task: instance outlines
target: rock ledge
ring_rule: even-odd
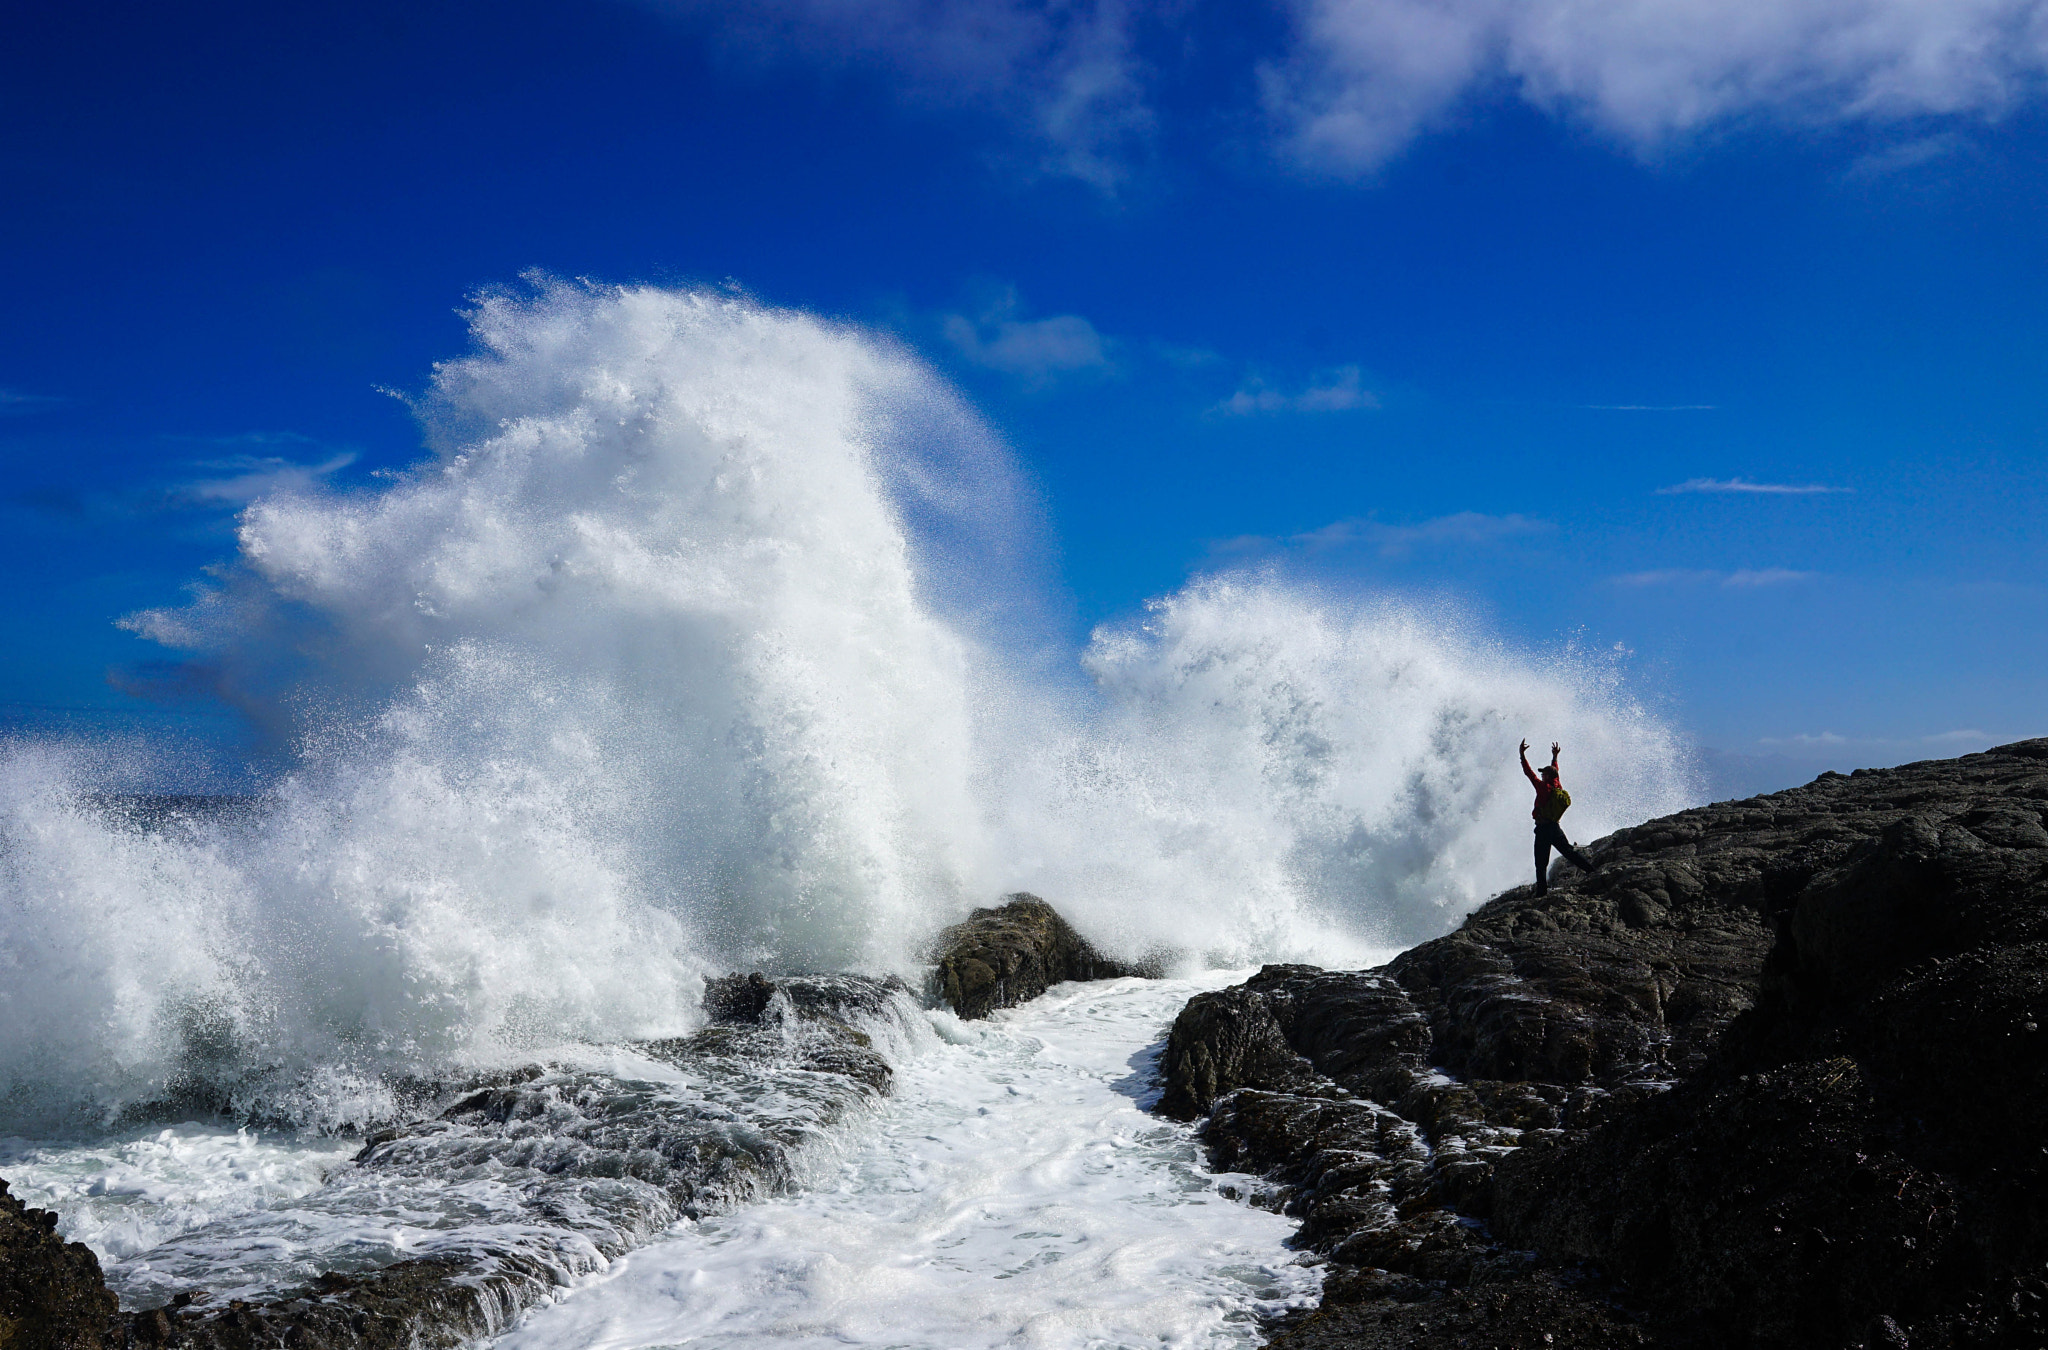
[[[1194,998],[1175,1024],[1163,1061],[1162,1112],[1196,1118],[1217,1167],[1262,1174],[1272,1199],[1303,1220],[1297,1242],[1330,1261],[1322,1308],[1275,1330],[1274,1350],[1652,1345],[1677,1350],[1957,1350],[2048,1346],[2048,955],[2048,739],[1965,757],[1821,778],[1804,788],[1687,811],[1620,832],[1592,846],[1597,872],[1503,894],[1450,933],[1368,973],[1272,965],[1244,985]]]

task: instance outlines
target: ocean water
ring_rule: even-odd
[[[765,1347],[1208,1347],[1257,1345],[1257,1319],[1314,1298],[1321,1276],[1284,1246],[1293,1222],[1217,1192],[1221,1179],[1202,1166],[1190,1127],[1151,1116],[1155,1061],[1165,1025],[1194,992],[1240,979],[1250,972],[1209,972],[1199,979],[1062,985],[1031,1004],[973,1024],[936,1011],[943,1042],[899,1069],[895,1096],[841,1140],[813,1186],[802,1192],[680,1227],[533,1313],[498,1344],[506,1350],[639,1350],[656,1346]]]
[[[17,1197],[36,1207],[59,1211],[66,1238],[86,1243],[107,1263],[118,1265],[225,1215],[281,1206],[320,1190],[362,1147],[357,1139],[302,1137],[295,1132],[273,1134],[217,1124],[188,1122],[126,1130],[85,1142],[0,1140],[0,1173]]]
[[[1001,1239],[1029,1252],[987,1308],[1033,1289],[1051,1328],[1119,1325],[1108,1303],[1061,1303],[1114,1268],[1171,1303],[1190,1343],[1231,1334],[1258,1299],[1291,1297],[1276,1219],[1168,1198],[1207,1194],[1179,1134],[1145,1135],[1132,1093],[1103,1090],[1091,1056],[1139,1055],[1173,1011],[1132,990],[1061,1004],[1064,1029],[1012,1020],[948,1040],[909,1004],[876,1024],[898,1076],[884,1104],[813,1103],[787,1176],[675,1235],[663,1203],[624,1184],[549,1211],[531,1158],[462,1181],[424,1155],[382,1174],[348,1161],[378,1130],[433,1131],[463,1084],[524,1072],[566,1102],[627,1096],[663,1112],[735,1110],[733,1085],[636,1049],[697,1032],[704,978],[736,969],[900,976],[917,988],[934,932],[1013,889],[1041,893],[1112,955],[1164,955],[1180,975],[1282,959],[1357,966],[1441,930],[1527,868],[1526,796],[1512,757],[1517,739],[1565,741],[1582,838],[1686,804],[1693,779],[1674,736],[1602,653],[1522,650],[1441,606],[1323,591],[1276,571],[1205,574],[1074,646],[1061,633],[1041,509],[999,439],[939,376],[887,337],[721,292],[543,282],[476,301],[473,352],[441,364],[415,402],[427,449],[413,469],[356,489],[278,494],[244,510],[236,557],[197,581],[187,604],[122,619],[262,727],[270,750],[247,801],[140,805],[134,791],[183,791],[161,746],[44,740],[0,746],[0,1172],[103,1254],[124,1297],[139,1305],[237,1260],[257,1293],[332,1263],[362,1268],[428,1248],[524,1252],[574,1294],[542,1317],[624,1319],[704,1243],[705,1315],[740,1340],[811,1323],[869,1334],[1003,1273],[992,1246],[921,1266],[914,1243],[970,1185],[948,1159],[1002,1144],[991,1117],[950,1118],[952,1099],[980,1099],[1005,1054],[1021,1092],[1062,1063],[1102,1112],[1058,1119],[1124,1140],[1100,1188],[1101,1225],[1069,1212]],[[1152,1206],[1192,1265],[1189,1277],[1105,1216]],[[780,1293],[743,1317],[723,1303],[752,1260]],[[1008,1181],[989,1230],[1034,1223],[1029,1177]],[[834,1271],[906,1290],[893,1311],[860,1308]],[[800,1250],[769,1229],[811,1203],[818,1246]],[[904,1332],[971,1342],[1001,1317],[963,1311],[964,1322]],[[883,1143],[921,1110],[942,1149]],[[857,1265],[885,1232],[908,1242],[889,1267]]]

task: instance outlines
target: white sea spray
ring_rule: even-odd
[[[1337,965],[1438,930],[1529,866],[1525,800],[1511,751],[1518,737],[1565,740],[1581,837],[1680,805],[1688,785],[1673,737],[1597,656],[1517,651],[1442,608],[1319,590],[1279,573],[1208,575],[1095,636],[1060,674],[1029,490],[994,436],[930,369],[885,337],[723,293],[546,282],[477,302],[475,354],[442,365],[418,405],[433,455],[374,490],[279,494],[244,511],[238,559],[183,605],[130,618],[286,741],[294,759],[253,811],[144,829],[106,808],[106,757],[29,744],[0,756],[0,1128],[30,1133],[179,1109],[312,1129],[359,1130],[404,1115],[403,1081],[509,1064],[561,1043],[604,1045],[689,1031],[703,975],[738,968],[915,973],[934,930],[1016,887],[1039,891],[1113,953],[1178,952],[1187,965],[1303,958]]]

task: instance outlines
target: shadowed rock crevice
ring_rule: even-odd
[[[994,1010],[1029,1001],[1056,983],[1135,976],[1157,978],[1161,972],[1158,962],[1125,963],[1103,956],[1045,901],[1036,896],[1017,892],[998,908],[976,908],[968,919],[941,932],[931,948],[934,964],[932,993],[965,1019],[985,1018]]]
[[[1275,1199],[1303,1221],[1297,1242],[1331,1260],[1322,1308],[1275,1330],[1275,1347],[1647,1345],[1704,1349],[2048,1346],[2048,1032],[2048,740],[1961,758],[1822,778],[1801,789],[1692,810],[1623,831],[1593,846],[1597,872],[1562,876],[1546,898],[1519,887],[1478,910],[1457,930],[1364,974],[1271,966],[1241,987],[1196,997],[1176,1024],[1163,1058],[1165,1113],[1195,1117],[1218,1166],[1262,1174]]]

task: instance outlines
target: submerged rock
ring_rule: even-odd
[[[1158,977],[1157,963],[1122,963],[1103,956],[1043,899],[1019,892],[997,908],[977,908],[968,919],[941,932],[933,947],[935,992],[963,1019],[985,1018],[994,1010],[1028,1001],[1061,981],[1106,979],[1127,976]]]
[[[1561,874],[1547,898],[1518,887],[1474,913],[1459,930],[1365,974],[1270,966],[1242,987],[1196,997],[1176,1024],[1162,1062],[1165,1112],[1197,1117],[1218,1167],[1261,1173],[1303,1225],[1297,1241],[1332,1261],[1321,1309],[1275,1331],[1274,1347],[1521,1345],[1822,1348],[2048,1346],[2048,1032],[2048,740],[1961,758],[1822,778],[1801,789],[1682,812],[1600,840],[1593,875]]]

